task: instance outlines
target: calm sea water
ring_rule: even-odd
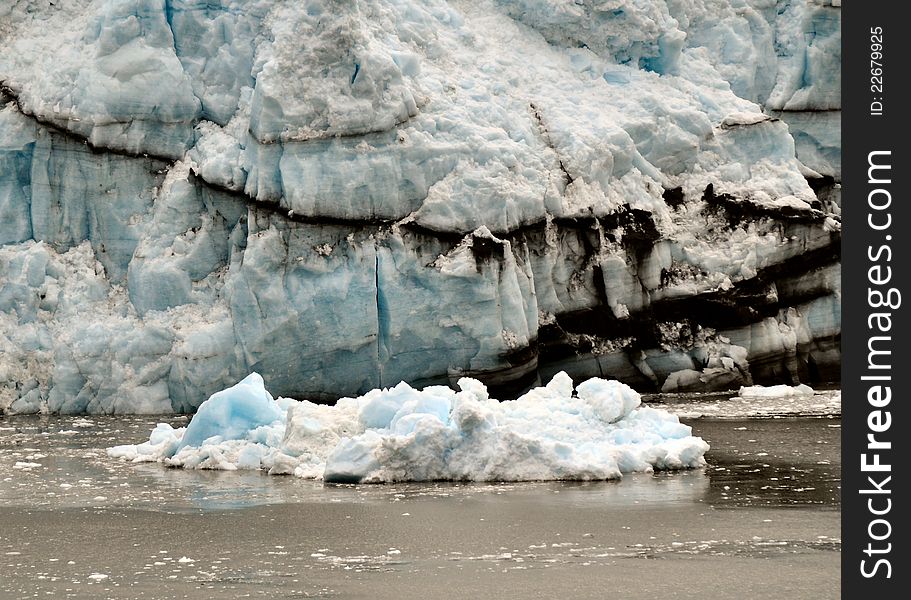
[[[251,472],[184,471],[153,464],[128,464],[106,457],[107,446],[144,441],[157,421],[185,424],[187,417],[0,417],[0,598],[428,598],[732,598],[836,598],[839,590],[840,512],[840,422],[837,404],[831,394],[749,413],[722,398],[669,398],[671,408],[685,415],[713,415],[686,421],[712,445],[705,470],[627,476],[620,482],[581,483],[334,485]]]

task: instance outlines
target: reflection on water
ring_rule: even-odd
[[[0,499],[4,504],[37,507],[120,506],[172,512],[235,509],[261,505],[306,502],[371,503],[423,498],[483,498],[493,503],[503,495],[539,498],[554,508],[606,504],[616,508],[702,502],[721,507],[756,505],[779,506],[812,505],[839,506],[839,419],[697,420],[689,424],[712,445],[706,469],[667,473],[629,475],[619,482],[540,482],[497,484],[443,482],[385,485],[331,485],[289,477],[268,476],[260,472],[194,471],[168,468],[156,463],[128,464],[106,457],[106,447],[145,440],[158,420],[180,426],[186,423],[187,417],[42,417],[7,417],[0,420]]]
[[[818,505],[840,508],[840,419],[791,419],[728,421],[698,421],[693,424],[713,448],[707,456],[708,463],[707,474],[711,481],[705,500],[714,506],[785,506]]]
[[[0,597],[140,598],[311,597],[380,598],[426,597],[457,600],[467,597],[572,597],[599,599],[606,593],[627,600],[652,600],[697,591],[702,599],[728,599],[734,589],[742,597],[775,597],[811,600],[837,596],[839,558],[839,419],[832,418],[692,420],[691,426],[712,445],[706,469],[631,475],[615,482],[537,482],[501,484],[437,482],[384,485],[334,485],[255,472],[191,471],[150,463],[131,464],[108,458],[106,447],[143,441],[159,419],[181,426],[186,418],[108,417],[0,417],[0,558],[4,558]]]
[[[446,498],[458,501],[468,498],[484,498],[492,502],[503,496],[539,498],[555,508],[608,503],[615,507],[635,507],[646,503],[663,505],[694,502],[707,497],[711,482],[703,469],[669,473],[627,475],[622,481],[572,482],[465,483],[451,482],[407,483],[375,485],[369,484],[330,484],[284,476],[278,477],[256,472],[195,471],[165,468],[155,462],[121,466],[132,471],[129,480],[132,492],[122,499],[132,508],[149,500],[161,509],[170,511],[235,509],[268,504],[285,504],[320,501],[325,502],[364,503],[439,498]]]

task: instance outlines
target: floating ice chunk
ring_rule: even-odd
[[[288,409],[286,426],[281,446],[282,452],[296,458],[304,455],[319,456],[325,452],[325,448],[334,448],[342,437],[350,436],[364,430],[358,420],[357,399],[343,398],[334,406],[320,405],[307,401],[296,403]]]
[[[727,129],[738,127],[754,125],[771,119],[773,118],[762,113],[752,112],[735,112],[724,117],[721,122],[721,127]]]
[[[271,398],[258,375],[253,374],[239,384],[213,396],[202,405],[186,431],[159,424],[145,444],[112,448],[108,454],[134,460],[158,460],[184,468],[259,469],[340,483],[445,480],[493,481],[497,480],[612,479],[628,472],[703,466],[708,445],[668,411],[640,406],[640,395],[623,383],[593,378],[578,385],[573,396],[573,381],[561,372],[546,386],[532,389],[517,400],[501,402],[490,398],[483,383],[467,378],[459,380],[459,393],[439,385],[417,390],[403,383],[391,388],[373,390],[358,398],[343,398],[334,406]]]
[[[382,442],[382,436],[375,431],[369,430],[355,438],[343,438],[328,457],[325,467],[323,476],[325,480],[339,483],[355,483],[360,481],[364,478],[364,474],[376,471],[380,466],[374,455],[377,448]]]
[[[413,430],[413,426],[407,423],[413,423],[414,418],[426,415],[434,417],[443,424],[448,422],[451,409],[451,400],[454,395],[451,391],[447,394],[439,393],[440,386],[433,386],[418,393],[417,397],[407,400],[399,409],[390,423],[390,428],[397,431],[407,432]]]
[[[609,381],[598,378],[592,378],[576,386],[577,394],[590,405],[597,415],[608,423],[612,423],[626,416],[641,403],[639,394],[627,385],[616,381]]]
[[[573,387],[573,380],[564,372],[562,371],[557,373],[545,387],[548,390],[559,396],[567,397],[572,395]]]
[[[462,391],[473,395],[476,400],[480,402],[486,401],[489,397],[488,391],[485,385],[479,381],[471,378],[460,378],[457,383],[457,384]]]
[[[242,439],[251,431],[261,426],[268,425],[283,417],[282,411],[265,389],[262,377],[257,373],[252,373],[239,383],[232,387],[214,394],[201,406],[185,432],[179,447],[190,446],[200,446],[207,439],[217,435],[224,440]]]
[[[451,425],[461,431],[463,436],[467,438],[488,431],[497,426],[497,422],[495,409],[496,405],[489,406],[487,402],[478,401],[476,397],[467,392],[458,394],[453,404],[453,409],[450,415],[450,421]]]
[[[783,398],[813,396],[815,391],[807,385],[801,384],[796,386],[780,385],[769,386],[769,387],[759,385],[747,387],[741,387],[738,394],[741,398],[749,399],[768,398]]]
[[[149,441],[141,444],[116,446],[108,449],[108,455],[115,458],[121,458],[135,462],[154,462],[173,455],[177,450],[186,428],[174,429],[170,424],[159,423],[150,435]]]
[[[811,209],[811,206],[805,201],[792,195],[788,195],[774,200],[770,204],[777,208],[790,208],[803,211],[807,211]]]
[[[359,419],[363,426],[369,428],[381,428],[388,427],[401,408],[408,400],[419,398],[420,393],[405,382],[401,382],[390,390],[372,390],[365,395],[359,414]]]

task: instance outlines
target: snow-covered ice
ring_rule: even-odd
[[[841,416],[841,392],[837,390],[816,391],[805,385],[791,386],[785,385],[741,387],[736,397],[713,394],[701,397],[692,395],[684,396],[682,402],[677,396],[665,396],[660,399],[665,402],[664,407],[679,417],[686,419],[710,418],[715,419],[738,419],[800,417],[832,418]]]
[[[632,2],[573,0],[209,0],[65,0],[0,2],[0,411],[15,413],[193,413],[201,400],[256,370],[276,393],[329,400],[409,381],[414,385],[453,384],[461,375],[523,387],[565,369],[578,379],[604,373],[647,390],[704,391],[761,382],[835,378],[839,358],[840,4],[830,0],[639,0]],[[808,181],[829,187],[818,198]]]
[[[741,387],[737,393],[741,398],[748,399],[775,398],[786,398],[812,396],[815,393],[813,389],[806,385],[790,386],[781,384],[773,386],[757,386]]]
[[[392,388],[376,389],[356,398],[342,398],[334,406],[270,397],[257,373],[205,401],[186,429],[159,423],[146,443],[109,448],[109,456],[135,461],[157,461],[186,468],[234,469],[258,469],[333,482],[381,482],[447,480],[488,481],[559,480],[599,480],[619,478],[622,473],[703,466],[708,445],[670,412],[640,405],[639,394],[623,383],[593,378],[576,385],[561,371],[546,386],[535,388],[515,400],[503,402],[490,398],[484,384],[466,377],[459,381],[460,392],[439,385],[417,390],[403,382]]]

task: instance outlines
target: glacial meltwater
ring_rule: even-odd
[[[158,463],[129,463],[107,456],[107,447],[143,442],[158,421],[182,427],[190,417],[62,417],[56,416],[0,417],[0,597],[118,598],[481,598],[685,598],[698,589],[700,598],[729,598],[733,588],[744,598],[820,598],[836,596],[840,545],[840,410],[837,392],[796,398],[745,403],[725,396],[659,396],[646,399],[676,413],[712,446],[704,469],[629,475],[612,482],[438,483],[335,485],[289,476],[270,476],[258,471],[213,471],[168,468]]]

